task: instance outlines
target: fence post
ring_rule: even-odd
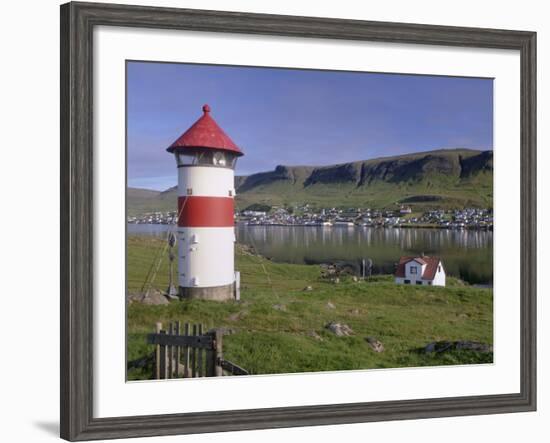
[[[160,345],[160,378],[163,379],[169,378],[167,376],[167,371],[168,367],[167,363],[168,351],[168,345]],[[164,335],[166,334],[166,330],[161,330],[159,334]]]
[[[197,351],[198,355],[197,356],[197,375],[198,377],[202,377],[204,376],[203,371],[203,349],[199,347]],[[203,329],[202,324],[198,324],[198,336],[202,336]]]
[[[174,346],[171,345],[167,347],[168,351],[167,353],[168,365],[167,363],[168,374],[167,378],[171,379],[172,377],[173,379],[173,362],[174,350]],[[172,336],[174,331],[173,329],[173,325],[171,322],[169,325],[169,335]]]
[[[193,378],[197,377],[197,348],[193,347],[191,347],[191,378]],[[192,336],[197,336],[197,325],[193,323],[192,328]]]
[[[215,376],[215,370],[216,364],[215,357],[216,359],[215,350],[215,333],[212,331],[208,331],[207,333],[212,339],[212,346],[206,350],[206,377],[211,377]]]
[[[181,360],[180,346],[176,346],[175,359],[175,366],[176,378],[179,378],[180,374],[180,358]],[[178,336],[180,335],[180,321],[176,321],[175,326],[175,335]]]
[[[239,271],[235,271],[235,278],[234,285],[235,295],[234,293],[235,299],[236,301],[240,301],[240,273]]]
[[[217,329],[215,332],[215,360],[216,364],[215,369],[215,376],[223,376],[223,370],[221,365],[221,361],[223,357],[222,351],[223,349],[223,344],[222,339],[223,335],[221,330]]]
[[[186,378],[190,377],[190,350],[189,346],[184,346],[184,377]],[[184,334],[186,337],[189,336],[189,323],[185,323],[184,328]]]
[[[161,360],[160,351],[160,345],[157,344],[155,348],[155,379],[160,379],[160,358]],[[162,323],[158,322],[157,321],[155,331],[158,335],[162,329]]]

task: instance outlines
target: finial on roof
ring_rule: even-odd
[[[203,112],[205,113],[209,113],[211,110],[210,106],[208,104],[204,104],[202,108]]]

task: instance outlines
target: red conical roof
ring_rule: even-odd
[[[240,149],[218,125],[210,115],[210,107],[206,103],[202,108],[203,114],[195,123],[172,144],[167,150],[169,152],[191,148],[204,148],[230,151],[240,156],[244,154]]]

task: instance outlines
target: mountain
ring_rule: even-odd
[[[256,203],[272,205],[291,205],[308,203],[317,206],[394,208],[398,205],[407,204],[419,209],[463,207],[467,206],[492,207],[493,152],[464,149],[443,149],[439,150],[325,166],[277,166],[274,170],[235,178],[235,186],[237,193],[237,207],[241,209]],[[139,201],[157,205],[160,210],[175,208],[176,191],[175,187],[156,195],[134,198],[135,190],[128,191],[128,207],[133,209]]]

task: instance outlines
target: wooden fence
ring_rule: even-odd
[[[164,330],[161,323],[156,324],[155,333],[148,335],[147,339],[149,344],[155,345],[154,379],[160,379],[207,377],[229,375],[248,375],[247,371],[235,364],[223,359],[223,331],[216,329],[203,332],[203,325],[186,323],[182,326],[179,321],[169,324],[168,329]]]

